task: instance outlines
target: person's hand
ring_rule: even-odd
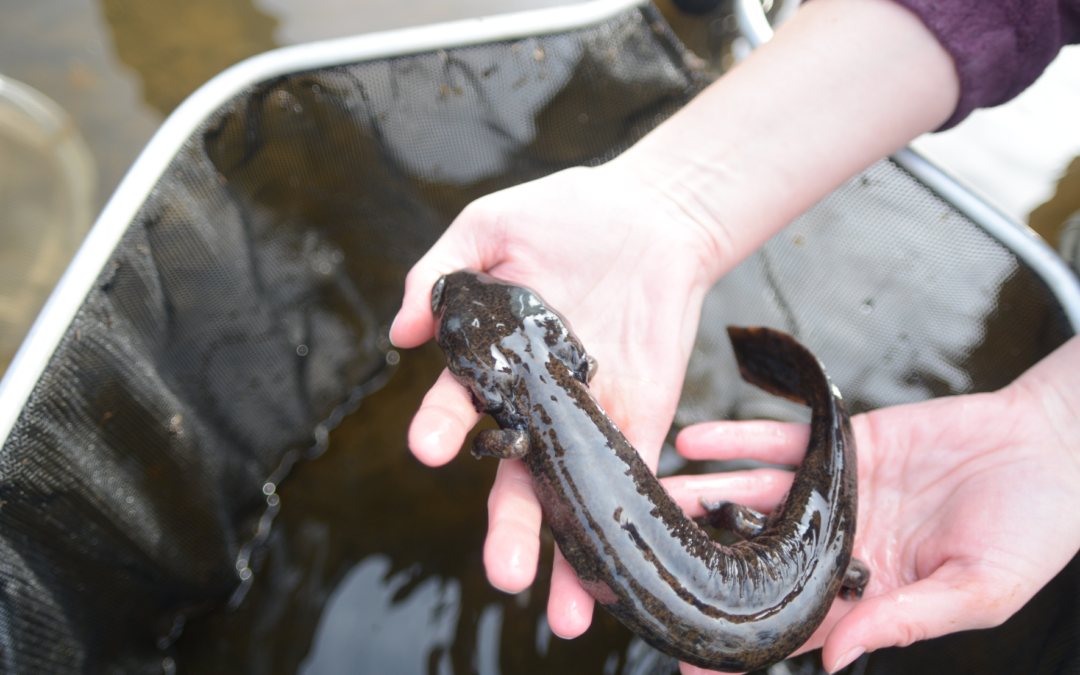
[[[600,366],[591,391],[652,467],[675,410],[698,322],[702,297],[713,282],[792,220],[860,170],[948,118],[955,106],[960,86],[952,59],[914,14],[887,0],[821,0],[805,5],[777,31],[774,38],[619,157],[599,167],[573,169],[484,198],[469,206],[408,276],[404,301],[390,334],[398,347],[415,347],[434,335],[429,290],[441,274],[470,267],[533,288],[566,317]],[[540,509],[521,464],[502,461],[489,501],[489,532],[484,552],[489,581],[507,591],[521,591],[534,579],[539,548]],[[436,466],[451,459],[478,418],[464,390],[445,372],[427,396],[409,431],[410,448],[423,462]],[[580,588],[571,569],[556,555],[547,615],[552,631],[566,638],[580,634],[591,623],[592,599]]]
[[[953,632],[999,625],[1018,610],[1080,550],[1080,413],[1080,338],[1075,338],[1006,388],[996,393],[953,397],[879,410],[852,418],[858,451],[859,513],[854,555],[869,565],[873,576],[860,602],[838,601],[804,650],[824,646],[823,663],[833,673],[864,652],[888,646],[900,646]],[[777,464],[797,464],[808,443],[808,427],[770,422],[724,422],[692,426],[681,432],[676,446],[683,455],[694,459],[750,457]],[[665,479],[665,484],[690,516],[702,516],[698,498],[726,499],[768,512],[779,502],[791,481],[791,472],[765,469],[757,471]],[[683,664],[684,675],[700,670]]]
[[[404,348],[419,345],[434,336],[429,292],[440,275],[466,267],[484,271],[496,277],[531,287],[566,317],[600,367],[590,390],[653,468],[673,416],[696,331],[702,297],[718,274],[719,261],[727,259],[710,230],[617,160],[596,169],[575,168],[486,197],[470,205],[408,275],[403,305],[390,332],[393,343]],[[541,512],[528,475],[520,461],[503,461],[489,500],[489,528],[483,556],[490,583],[508,592],[520,592],[532,583],[537,569]],[[479,419],[465,390],[445,370],[425,399],[409,430],[409,447],[427,465],[440,466],[457,454],[468,431]],[[558,636],[575,637],[589,627],[593,603],[557,552],[549,600],[549,625]]]

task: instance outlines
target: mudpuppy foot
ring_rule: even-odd
[[[587,355],[586,357],[588,365],[588,369],[586,379],[586,384],[591,383],[597,372],[598,368],[598,361],[591,356]]]
[[[478,459],[484,457],[494,457],[502,459],[521,458],[527,453],[529,446],[527,433],[512,429],[499,430],[489,429],[478,433],[474,440],[471,451],[472,455]]]
[[[870,571],[867,565],[858,559],[852,558],[845,575],[839,594],[842,599],[849,600],[857,600],[861,598],[871,575]]]
[[[702,497],[700,503],[706,511],[705,521],[714,528],[729,530],[744,539],[750,539],[758,535],[764,528],[766,521],[766,516],[744,506],[726,501],[711,503]]]

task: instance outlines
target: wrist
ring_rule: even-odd
[[[958,96],[958,80],[951,58],[917,17],[889,0],[818,0],[803,7],[777,31],[776,36],[618,159],[707,234],[720,258],[712,269],[714,276],[722,275],[790,222],[852,176],[924,132],[940,125],[952,112]]]
[[[1080,369],[1080,336],[1075,336],[1032,367],[1012,383],[998,393],[1013,403],[1011,407],[1035,411],[1040,416],[1044,432],[1052,437],[1048,439],[1047,446],[1060,448],[1069,454],[1080,473],[1080,447],[1075,442],[1080,436],[1080,418],[1075,414],[1080,407],[1080,379],[1074,376]],[[1037,424],[1028,417],[1024,418],[1028,424]]]
[[[688,188],[690,183],[683,178],[688,166],[670,158],[659,157],[639,145],[593,170],[605,172],[611,181],[619,181],[624,193],[649,206],[640,214],[642,225],[654,231],[655,239],[663,241],[666,249],[672,246],[678,251],[680,263],[696,271],[693,284],[703,294],[736,264],[726,230],[716,216]]]

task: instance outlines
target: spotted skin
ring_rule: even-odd
[[[785,499],[768,518],[736,505],[720,505],[712,517],[732,524],[747,540],[728,547],[717,544],[682,511],[587,390],[591,361],[566,321],[531,290],[467,270],[443,276],[432,290],[432,306],[437,322],[437,339],[457,380],[470,391],[476,408],[493,416],[501,428],[481,433],[473,447],[474,455],[521,459],[532,474],[534,487],[557,543],[588,592],[647,643],[683,661],[709,669],[734,672],[758,669],[779,661],[801,646],[821,623],[840,590],[857,597],[868,578],[867,568],[851,558],[856,516],[856,471],[854,442],[844,405],[816,358],[789,336],[766,328],[728,328],[744,379],[770,392],[812,406],[811,444]],[[849,564],[851,588],[843,587]]]

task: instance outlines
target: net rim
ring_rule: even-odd
[[[197,129],[212,114],[246,88],[281,75],[351,63],[583,29],[648,4],[648,0],[593,0],[582,4],[531,10],[371,33],[280,48],[246,59],[214,77],[194,92],[170,114],[134,162],[110,198],[35,321],[0,382],[0,439],[6,440],[52,356],[120,240],[172,160]]]
[[[1061,305],[1074,332],[1080,334],[1080,281],[1059,256],[1045,241],[1026,225],[1005,214],[973,188],[933,163],[912,148],[907,147],[892,155],[891,160],[929,188],[959,212],[978,225],[1029,266],[1049,287]]]

